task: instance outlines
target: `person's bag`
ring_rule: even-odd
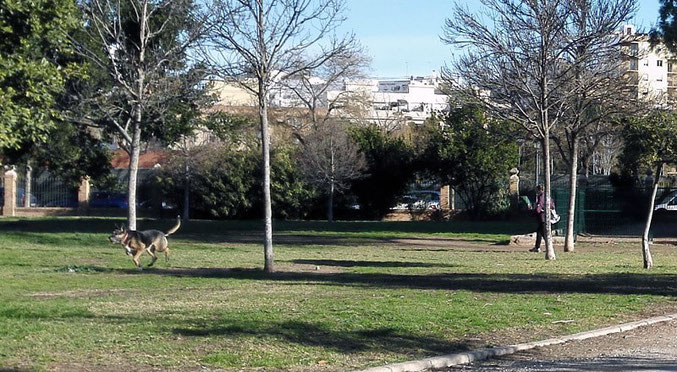
[[[555,209],[551,209],[550,223],[553,224],[554,224],[560,221],[560,216],[556,213]]]

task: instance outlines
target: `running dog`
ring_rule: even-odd
[[[145,250],[152,256],[152,260],[147,267],[151,267],[157,259],[156,252],[164,252],[165,258],[168,265],[169,263],[169,250],[167,237],[175,232],[179,229],[181,223],[179,215],[177,219],[175,226],[165,233],[158,230],[147,230],[141,231],[129,230],[124,226],[116,228],[108,239],[113,243],[121,244],[124,247],[126,254],[132,256],[133,261],[140,270],[142,269],[139,259]]]

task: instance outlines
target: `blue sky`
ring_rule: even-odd
[[[352,31],[366,48],[372,59],[372,70],[370,75],[381,77],[398,77],[412,75],[429,75],[433,70],[438,71],[440,66],[451,59],[452,51],[450,46],[444,45],[439,39],[445,19],[450,16],[453,6],[454,0],[347,0],[347,19],[342,28],[346,31]],[[658,0],[638,0],[639,11],[631,23],[646,31],[656,22],[659,6]],[[479,8],[479,0],[464,0],[465,4],[472,9]]]

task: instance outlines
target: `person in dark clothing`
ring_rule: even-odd
[[[540,252],[541,241],[545,235],[545,201],[544,186],[541,184],[537,186],[536,207],[536,211],[538,218],[538,225],[536,239],[534,248],[533,248],[528,251],[535,252]],[[553,201],[550,199],[550,208],[554,211],[555,206]]]

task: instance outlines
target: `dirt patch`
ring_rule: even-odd
[[[136,291],[129,290],[125,289],[108,289],[104,290],[96,289],[85,289],[81,290],[77,290],[54,292],[39,292],[26,295],[28,297],[40,299],[49,299],[61,297],[72,298],[90,298],[107,296],[114,295],[129,295],[135,293]]]
[[[204,366],[180,367],[181,366],[163,367],[137,364],[130,362],[118,362],[104,365],[99,364],[73,363],[53,364],[50,368],[51,371],[66,372],[88,372],[92,371],[105,372],[134,371],[140,372],[171,371],[176,371],[180,372],[187,371],[215,371],[218,369],[211,369]]]
[[[300,273],[342,273],[346,271],[345,269],[338,267],[329,265],[313,264],[285,263],[278,263],[276,266],[276,270],[285,272]]]

